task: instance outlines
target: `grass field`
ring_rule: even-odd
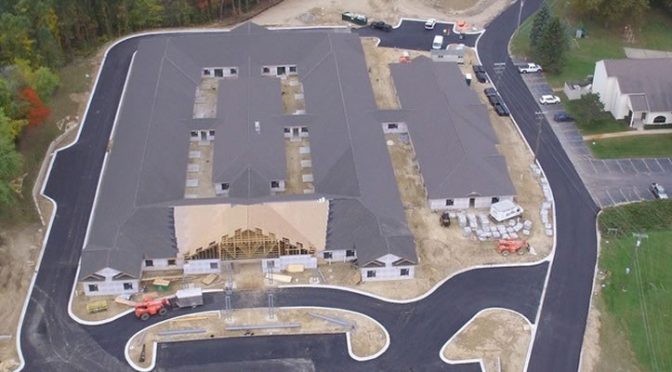
[[[600,217],[600,227],[602,234],[600,269],[607,274],[602,293],[605,307],[610,317],[616,321],[611,324],[607,323],[602,326],[617,327],[619,331],[626,335],[640,365],[644,370],[657,371],[672,371],[672,340],[669,336],[672,332],[672,243],[672,200],[659,200],[606,209]],[[632,233],[646,233],[649,239],[643,239],[640,246],[636,249],[636,240]],[[609,228],[618,229],[618,234],[614,235],[609,232]],[[600,340],[606,342],[611,340]]]
[[[555,87],[561,87],[565,81],[573,81],[585,79],[587,75],[593,75],[595,62],[602,59],[626,57],[622,47],[628,47],[667,50],[672,50],[672,38],[669,31],[672,27],[672,17],[666,15],[655,9],[649,11],[641,28],[641,32],[635,32],[635,43],[624,43],[622,26],[611,29],[606,29],[598,23],[590,20],[577,20],[570,17],[567,7],[568,2],[557,0],[546,0],[553,13],[562,17],[568,23],[572,35],[570,49],[568,53],[565,67],[560,74],[547,74],[547,78],[550,84]],[[521,26],[511,43],[512,53],[517,56],[530,56],[529,35],[533,17],[529,17]],[[589,37],[576,40],[573,36],[574,31],[578,25],[585,27]]]
[[[592,151],[594,156],[601,159],[618,158],[657,157],[667,157],[672,156],[672,134],[659,134],[655,135],[636,136],[612,138],[592,141],[588,142],[588,146]]]
[[[51,113],[47,121],[37,126],[30,126],[25,128],[18,141],[18,148],[23,157],[24,171],[27,175],[23,184],[22,194],[13,207],[0,209],[0,226],[35,221],[37,216],[31,194],[34,182],[49,144],[61,133],[56,124],[59,120],[68,115],[77,115],[78,104],[70,98],[71,94],[84,92],[88,90],[93,73],[90,63],[90,59],[78,59],[59,70],[60,86],[48,103]],[[85,75],[89,73],[89,79]]]

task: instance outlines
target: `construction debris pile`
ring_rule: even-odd
[[[459,225],[463,232],[464,238],[474,238],[482,241],[504,239],[519,239],[520,235],[529,236],[531,232],[532,225],[532,221],[523,219],[519,217],[510,219],[501,223],[493,223],[490,219],[487,214],[483,213],[478,214],[461,211],[455,213],[451,213],[451,218],[457,219]]]
[[[540,168],[535,164],[531,164],[530,167],[533,173],[538,177],[540,177],[540,181],[545,200],[542,204],[540,211],[540,216],[545,230],[545,234],[549,237],[553,235],[553,227],[552,222],[550,219],[551,210],[553,206],[553,198],[550,186],[547,179],[543,176]]]

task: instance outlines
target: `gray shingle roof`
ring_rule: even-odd
[[[466,86],[465,79],[456,63],[435,63],[425,57],[418,57],[408,64],[391,64],[391,71],[402,107],[405,111],[406,121],[425,185],[430,199],[462,198],[474,195],[487,196],[504,196],[515,195],[515,190],[509,176],[505,160],[496,150],[497,138],[491,125],[486,107],[481,103],[474,91]]]
[[[617,78],[621,92],[624,94],[644,94],[649,111],[656,112],[665,112],[672,111],[672,58],[655,58],[651,59],[632,59],[604,60],[605,66],[608,76]],[[636,103],[638,107],[642,107],[643,101],[632,102],[634,106]]]
[[[80,279],[106,266],[139,277],[142,258],[172,257],[177,254],[171,212],[174,205],[210,203],[251,203],[280,199],[304,199],[308,196],[272,196],[270,190],[270,180],[285,178],[283,127],[287,125],[306,125],[309,129],[316,194],[309,197],[348,200],[356,206],[347,209],[363,217],[354,240],[361,260],[373,260],[389,252],[416,263],[415,244],[406,224],[405,216],[380,125],[375,116],[377,111],[359,38],[356,34],[324,31],[273,31],[248,23],[230,32],[155,36],[140,42],[121,109],[111,151],[96,204],[88,242],[83,251]],[[213,182],[230,182],[229,198],[183,199],[189,148],[189,131],[193,129],[215,129]],[[233,66],[238,67],[238,78],[219,81],[217,118],[192,119],[194,97],[202,67]],[[285,115],[282,110],[279,82],[273,78],[260,76],[262,65],[296,64],[305,94],[307,115]],[[349,244],[350,230],[334,229],[329,241],[336,248]],[[254,121],[261,123],[260,134],[254,130]]]

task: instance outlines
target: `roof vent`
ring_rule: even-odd
[[[258,135],[261,131],[260,123],[259,121],[255,121],[254,126],[256,133],[258,133]]]

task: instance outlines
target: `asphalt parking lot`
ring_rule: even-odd
[[[539,105],[538,111],[543,112],[545,118],[544,127],[553,130],[584,182],[588,187],[592,196],[600,207],[606,207],[625,203],[654,199],[653,195],[649,189],[649,185],[653,182],[657,182],[667,189],[672,189],[672,158],[622,159],[598,159],[594,158],[589,148],[590,144],[585,142],[578,128],[570,122],[558,123],[553,120],[554,114],[565,109],[562,103],[549,105]],[[523,79],[534,97],[538,99],[543,94],[555,94],[542,73],[531,73],[523,75]]]
[[[471,47],[475,46],[476,40],[481,33],[464,33],[464,39],[460,39],[458,34],[453,31],[454,23],[436,23],[434,30],[425,30],[424,25],[425,21],[403,20],[398,27],[389,32],[374,29],[368,26],[366,26],[352,30],[363,37],[376,37],[381,40],[379,45],[382,47],[388,47],[413,50],[430,50],[434,36],[443,34],[443,30],[449,31],[444,37],[444,41],[443,48],[452,43],[461,43]]]

